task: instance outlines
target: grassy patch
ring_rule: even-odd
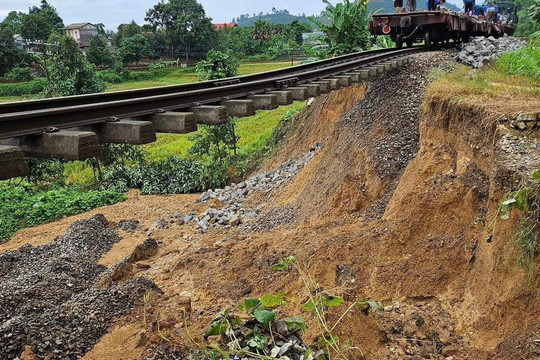
[[[0,99],[0,103],[7,102],[11,102],[27,100],[27,98],[23,96],[1,96]]]
[[[47,191],[35,190],[28,190],[21,186],[11,186],[5,183],[0,185],[0,242],[8,240],[13,233],[18,230],[24,228],[38,225],[65,217],[82,213],[101,206],[113,204],[117,202],[125,200],[124,194],[110,191],[92,191],[80,190],[70,187],[66,187],[58,188]]]
[[[498,68],[505,73],[511,75],[519,75],[524,76],[533,80],[540,81],[540,46],[536,45],[536,42],[532,42],[529,46],[519,50],[503,54],[497,63]]]
[[[107,86],[107,92],[146,88],[151,87],[173,85],[197,82],[199,79],[195,71],[195,67],[185,68],[186,69],[176,68],[171,68],[158,70],[155,77],[148,80],[134,81],[130,81],[118,84],[111,84]],[[265,63],[241,63],[239,70],[239,75],[244,75],[284,68],[290,66],[291,62],[269,62]]]
[[[511,117],[520,112],[535,111],[538,107],[538,99],[540,95],[540,83],[539,79],[540,69],[540,47],[530,45],[529,47],[517,51],[504,54],[494,65],[474,71],[469,67],[462,65],[457,65],[455,71],[449,74],[437,70],[432,74],[435,78],[425,94],[426,105],[436,100],[447,102],[457,103],[482,108],[493,114],[498,114],[500,118]]]

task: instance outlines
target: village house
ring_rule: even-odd
[[[214,24],[215,29],[218,30],[223,30],[229,28],[234,28],[239,26],[235,23],[225,23],[223,24]]]
[[[99,35],[98,28],[94,25],[90,23],[74,23],[62,29],[66,35],[74,39],[78,43],[80,48],[84,51],[90,46],[90,42],[92,38]]]

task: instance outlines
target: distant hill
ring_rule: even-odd
[[[304,14],[296,16],[291,14],[289,14],[287,10],[279,10],[274,13],[269,13],[265,14],[261,13],[259,15],[251,16],[247,14],[241,16],[235,19],[235,22],[241,27],[249,27],[254,25],[255,21],[262,20],[270,22],[274,24],[289,24],[295,19],[303,23],[314,25],[308,18],[308,16]],[[327,23],[329,20],[325,18],[321,18],[320,16],[313,16],[324,23]]]
[[[260,20],[264,20],[276,24],[289,24],[294,20],[312,25],[314,25],[305,14],[298,15],[298,16],[290,14],[287,10],[275,10],[274,12],[265,14],[261,13],[258,15],[255,14],[251,16],[247,13],[233,20],[241,27],[249,27],[254,25],[255,21]],[[371,0],[369,3],[368,8],[370,12],[385,13],[394,13],[395,11],[393,3],[393,0]],[[417,0],[417,6],[418,10],[427,10],[427,0]],[[445,5],[448,9],[455,11],[461,11],[458,7],[452,4],[447,1]],[[320,16],[313,16],[318,20],[324,23],[328,23],[330,19]]]

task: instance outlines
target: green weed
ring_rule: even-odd
[[[539,226],[540,218],[540,169],[522,182],[518,189],[510,194],[509,198],[500,204],[498,213],[503,220],[508,220],[513,210],[521,212],[525,215],[520,221],[519,226],[515,234],[515,240],[517,245],[521,250],[521,254],[519,260],[519,264],[527,270],[529,280],[534,280],[535,276],[534,269],[534,260],[538,254],[539,248],[538,234],[540,230]]]
[[[38,225],[72,215],[80,214],[98,207],[109,205],[125,200],[124,194],[112,191],[90,191],[82,190],[72,187],[54,187],[48,191],[38,190],[30,190],[23,186],[11,186],[6,183],[0,183],[0,242],[8,240],[17,230]]]

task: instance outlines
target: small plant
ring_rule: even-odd
[[[504,220],[508,220],[513,210],[521,212],[525,215],[520,221],[519,227],[515,235],[516,242],[523,251],[519,259],[519,264],[528,270],[528,275],[534,279],[534,259],[538,254],[539,248],[538,239],[540,215],[540,170],[533,173],[531,177],[523,181],[518,190],[511,193],[508,199],[501,203],[499,209],[500,217]]]
[[[307,330],[302,317],[279,318],[280,308],[285,305],[285,291],[277,294],[266,294],[258,298],[247,298],[239,307],[240,316],[229,310],[222,312],[212,323],[209,329],[205,332],[204,337],[208,338],[212,336],[222,336],[223,342],[229,345],[228,352],[214,346],[209,352],[209,358],[229,358],[229,355],[246,356],[259,359],[272,359],[277,356],[275,338],[283,340],[289,335],[298,334]],[[279,322],[283,325],[280,327],[274,326]],[[274,352],[269,351],[272,346]]]
[[[305,271],[297,264],[295,256],[290,256],[281,260],[276,264],[272,265],[271,269],[277,271],[282,271],[288,268],[292,265],[299,273],[300,277],[304,284],[308,297],[307,301],[302,305],[302,311],[312,314],[317,320],[319,325],[320,333],[317,343],[318,347],[326,350],[332,359],[348,360],[351,355],[354,359],[358,354],[362,355],[362,351],[359,348],[352,345],[349,340],[342,341],[335,333],[335,329],[352,310],[356,308],[367,313],[370,309],[375,310],[382,310],[382,305],[378,302],[366,299],[361,299],[350,304],[333,325],[329,324],[326,315],[327,311],[332,308],[337,308],[344,305],[345,301],[342,297],[326,293],[322,290],[320,285]]]
[[[210,50],[207,55],[206,59],[199,62],[196,67],[197,74],[201,80],[209,80],[218,79],[236,76],[240,65],[239,61],[229,52],[225,53],[217,50]]]
[[[391,48],[395,47],[395,43],[393,42],[389,36],[382,35],[376,37],[376,46],[380,48]]]

